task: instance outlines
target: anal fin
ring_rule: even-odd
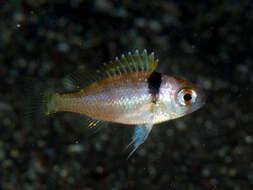
[[[148,136],[153,126],[153,124],[141,124],[143,125],[138,125],[135,127],[131,142],[127,145],[127,147],[128,149],[131,145],[133,148],[129,154],[127,158],[130,158],[132,154],[136,151],[139,146],[144,143]]]
[[[99,131],[101,128],[107,126],[108,122],[106,121],[93,119],[91,118],[89,119],[87,124],[88,128],[93,129],[95,129],[95,132]]]

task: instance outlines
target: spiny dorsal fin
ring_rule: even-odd
[[[108,62],[110,63],[105,64],[99,68],[99,71],[102,72],[106,73],[109,77],[114,76],[115,76],[131,72],[153,72],[157,66],[158,62],[158,59],[155,59],[154,54],[154,52],[148,54],[146,49],[144,49],[141,53],[137,50],[136,49],[134,53],[128,52],[128,54],[126,55],[122,54],[120,58],[116,57],[115,56],[115,60]]]
[[[100,65],[99,69],[94,72],[90,72],[82,70],[70,75],[65,79],[64,83],[66,88],[73,90],[78,90],[82,89],[86,87],[94,82],[104,79],[104,78],[116,76],[128,73],[135,72],[153,72],[157,66],[158,64],[158,59],[155,59],[154,55],[154,51],[149,54],[148,54],[146,49],[144,49],[141,53],[137,50],[136,49],[134,53],[128,52],[128,54],[126,55],[122,54],[120,58],[116,57],[115,58],[114,60],[109,62],[110,63],[104,63],[101,67]]]

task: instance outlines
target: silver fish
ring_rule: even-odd
[[[188,114],[198,109],[204,105],[205,101],[205,95],[203,91],[187,81],[163,74],[155,71],[158,64],[158,60],[154,58],[154,53],[148,54],[146,50],[142,52],[129,53],[126,55],[122,54],[120,58],[116,57],[115,60],[103,65],[96,71],[88,75],[86,71],[70,76],[68,84],[76,89],[75,92],[63,93],[55,93],[47,90],[42,97],[42,112],[47,115],[57,112],[74,112],[88,116],[91,120],[87,127],[95,127],[105,122],[112,122],[130,125],[136,125],[131,141],[128,146],[133,147],[128,157],[130,157],[141,144],[145,141],[154,125],[165,121],[178,118]]]

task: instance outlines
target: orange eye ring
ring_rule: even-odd
[[[177,101],[180,105],[185,106],[189,105],[195,102],[197,97],[197,96],[196,92],[192,89],[186,88],[181,89],[177,94],[177,98],[176,96]]]

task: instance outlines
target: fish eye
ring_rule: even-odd
[[[184,101],[188,102],[191,101],[192,97],[191,93],[188,93],[183,96],[184,100]]]
[[[177,96],[177,100],[180,105],[184,106],[189,105],[195,102],[197,97],[197,96],[196,92],[193,89],[185,88],[183,89],[182,89],[178,92]]]

